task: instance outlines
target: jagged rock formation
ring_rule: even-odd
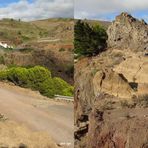
[[[148,25],[143,20],[141,21],[133,17],[127,13],[121,13],[121,15],[117,16],[115,21],[113,21],[111,25],[108,29],[107,34],[108,32],[108,47],[111,47],[121,49],[125,49],[140,50],[148,50]]]

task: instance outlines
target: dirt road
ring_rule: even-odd
[[[33,95],[29,92],[25,91],[23,91],[20,89],[11,89],[11,87],[3,87],[3,85],[0,85],[0,113],[4,114],[6,116],[10,119],[24,124],[34,131],[43,131],[48,132],[51,137],[59,144],[60,143],[70,145],[69,147],[73,147],[73,105],[71,104],[56,102],[52,100],[46,100],[42,99],[37,95]]]

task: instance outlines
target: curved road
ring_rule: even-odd
[[[73,106],[72,104],[60,103],[50,100],[37,99],[36,97],[26,93],[8,88],[1,88],[1,85],[0,88],[0,113],[3,114],[10,119],[16,121],[20,123],[22,123],[27,126],[32,130],[37,131],[43,131],[48,132],[51,137],[59,144],[63,144],[69,145],[68,148],[74,147],[73,146]]]

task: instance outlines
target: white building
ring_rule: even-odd
[[[6,43],[0,41],[0,46],[2,46],[4,48],[13,48],[13,46],[11,46]]]

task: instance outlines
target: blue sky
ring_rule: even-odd
[[[42,19],[53,18],[57,17],[72,18],[74,17],[74,9],[73,11],[74,5],[74,1],[72,0],[0,0],[0,19],[5,18],[10,18],[19,19],[19,18],[25,21],[28,21]]]
[[[144,19],[147,23],[148,21],[148,0],[0,0],[0,19],[5,18],[12,18],[19,19],[19,18],[26,21],[33,20],[50,18],[57,17],[70,17],[81,18],[105,20],[110,21],[114,20],[115,16],[120,14],[122,11],[128,12],[134,16],[140,19]]]
[[[19,1],[17,0],[1,0],[0,3],[0,7],[2,7],[6,6],[11,3]]]
[[[108,13],[104,15],[96,15],[89,18],[92,19],[99,19],[103,20],[110,21],[114,20],[117,15],[120,15],[118,14],[122,12],[117,11],[119,12]],[[125,12],[128,12],[130,14],[134,17],[140,19],[138,20],[144,19],[148,24],[148,11],[135,11],[131,12],[126,10]]]
[[[9,5],[10,4],[19,2],[21,0],[0,0],[0,7],[5,7]],[[26,0],[30,3],[34,1],[32,0]]]
[[[115,19],[115,16],[119,15],[122,12],[127,12],[139,19],[144,19],[147,23],[148,21],[148,0],[88,0],[75,0],[75,9],[74,14],[75,18],[79,18],[84,19],[84,18],[89,19],[96,19],[110,21]]]

